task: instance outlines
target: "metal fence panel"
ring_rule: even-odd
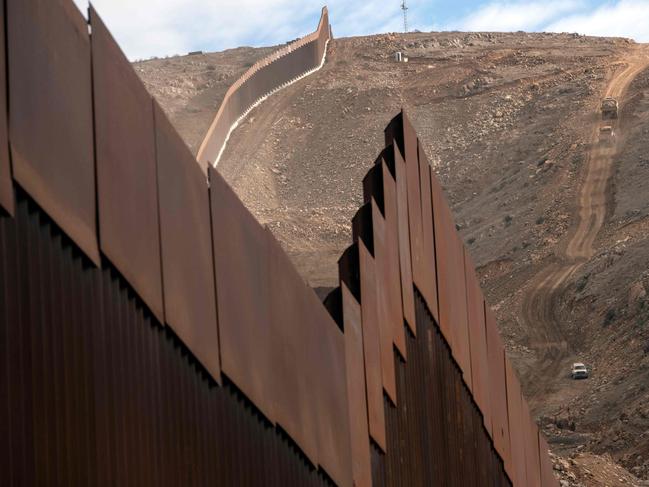
[[[403,358],[407,359],[406,336],[402,297],[400,266],[399,239],[398,213],[397,204],[396,184],[384,160],[380,162],[382,175],[386,236],[386,257],[388,264],[390,278],[386,283],[389,289],[390,305],[390,322],[393,328],[393,341]]]
[[[9,124],[14,177],[65,231],[96,265],[100,263],[96,234],[94,157],[93,152],[93,124],[90,47],[87,24],[71,0],[7,0],[9,90],[10,117]]]
[[[313,319],[308,307],[305,285],[279,244],[267,229],[269,244],[271,286],[270,290],[271,310],[271,340],[274,401],[277,406],[275,411],[277,422],[299,446],[314,466],[318,464],[317,396],[315,389],[322,386],[317,382],[316,367],[320,366],[314,359],[317,355]]]
[[[169,328],[162,328],[110,263],[102,270],[87,265],[78,249],[19,189],[15,220],[0,215],[0,305],[0,342],[0,351],[8,366],[0,376],[0,387],[10,392],[11,402],[0,407],[0,426],[8,433],[0,444],[8,468],[0,470],[0,485],[14,487],[29,485],[159,485],[163,486],[196,485],[333,486],[330,480],[307,464],[284,435],[270,425],[232,384],[218,388]]]
[[[479,282],[475,274],[475,266],[466,248],[464,253],[467,296],[467,314],[469,327],[471,362],[471,377],[470,386],[475,400],[482,412],[485,426],[491,435],[491,414],[489,392],[489,363],[487,355],[487,348],[484,309],[484,298],[480,288]]]
[[[472,400],[468,390],[463,383],[461,372],[453,360],[449,349],[421,295],[416,293],[418,338],[407,337],[409,359],[407,363],[396,361],[399,404],[395,407],[386,407],[387,450],[384,455],[375,447],[372,452],[373,470],[373,485],[378,486],[444,485],[450,487],[481,486],[485,485],[506,487],[510,485],[503,468],[502,462],[492,447],[478,410]]]
[[[410,234],[408,222],[408,197],[406,167],[397,144],[393,144],[394,163],[395,169],[394,174],[396,182],[396,192],[398,219],[399,244],[402,299],[405,320],[412,333],[416,335],[416,324],[415,309],[413,289],[412,264],[410,246]]]
[[[272,284],[269,265],[270,257],[267,233],[243,205],[234,192],[216,170],[210,167],[210,198],[213,235],[213,247],[217,290],[218,316],[221,364],[222,370],[271,421],[275,422],[274,380],[271,345],[270,301],[269,290]]]
[[[0,206],[6,210],[10,215],[14,215],[14,196],[11,172],[11,167],[9,155],[9,150],[7,112],[7,99],[5,95],[0,98]],[[7,77],[6,55],[5,4],[5,0],[1,0],[0,6],[0,93],[7,94]]]
[[[515,372],[512,368],[509,360],[506,360],[507,400],[509,423],[509,430],[511,450],[511,461],[505,463],[506,468],[512,479],[514,486],[527,486],[526,471],[526,439],[525,430],[527,429],[526,418],[524,418],[521,400],[522,398],[520,384]]]
[[[523,424],[523,428],[525,447],[525,458],[527,477],[527,482],[525,485],[529,487],[541,487],[541,468],[539,456],[539,445],[538,441],[539,431],[538,427],[531,414],[528,404],[523,395],[521,395],[521,401]]]
[[[160,321],[164,322],[163,311],[158,202],[153,105],[151,97],[95,10],[91,6],[90,13],[95,120],[96,159],[99,229],[101,250],[121,272]]]
[[[503,345],[494,316],[490,309],[486,305],[485,310],[485,319],[489,368],[489,373],[492,437],[496,450],[504,461],[506,467],[511,465],[510,435],[507,402],[506,376],[505,365],[505,354]]]
[[[466,286],[464,272],[458,272],[457,269],[464,269],[464,252],[463,245],[458,236],[450,209],[445,200],[441,187],[435,177],[430,179],[434,203],[433,207],[435,228],[435,240],[438,271],[439,319],[442,331],[449,342],[454,356],[464,373],[465,379],[469,384],[471,379],[470,348],[466,304]]]
[[[382,450],[386,450],[385,416],[383,402],[382,358],[381,353],[380,333],[378,326],[377,299],[376,294],[376,273],[374,260],[362,240],[359,239],[358,244],[360,276],[363,340],[366,380],[369,424],[370,435]]]
[[[341,283],[342,301],[345,335],[345,349],[347,376],[347,392],[349,403],[349,420],[352,455],[351,456],[354,485],[358,487],[371,487],[372,483],[368,419],[367,414],[367,401],[365,391],[365,367],[363,359],[363,341],[360,306],[344,283]]]
[[[437,284],[435,251],[433,213],[433,205],[431,189],[431,179],[432,175],[430,165],[420,144],[418,144],[419,160],[419,167],[421,190],[422,234],[422,257],[424,268],[424,273],[425,280],[422,284],[423,288],[422,293],[434,318],[439,321],[439,311],[437,299]]]
[[[549,456],[549,447],[547,442],[541,431],[539,431],[539,446],[541,469],[541,483],[543,487],[556,487],[559,485],[559,481],[555,475],[553,466]]]
[[[345,337],[313,290],[304,285],[303,292],[306,296],[307,312],[312,319],[312,325],[314,329],[314,355],[310,358],[314,364],[315,376],[311,387],[316,389],[316,399],[314,405],[316,416],[318,455],[318,463],[336,483],[339,487],[349,487],[353,486],[349,415],[349,404],[347,390],[347,375],[345,357]]]
[[[159,203],[165,313],[166,321],[195,355],[216,381],[220,383],[219,343],[218,336],[209,200],[207,181],[188,149],[156,102],[155,113]]]
[[[377,321],[381,351],[381,362],[383,385],[393,405],[397,403],[395,369],[393,355],[393,342],[394,328],[390,320],[393,315],[390,305],[390,298],[388,284],[391,279],[398,279],[398,275],[392,275],[387,252],[387,239],[385,221],[375,200],[371,199],[371,203],[375,275],[375,301],[368,304],[376,307]],[[362,303],[365,303],[366,296],[362,296]]]

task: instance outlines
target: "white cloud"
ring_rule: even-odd
[[[602,36],[609,36],[630,37],[639,42],[649,42],[649,0],[622,0],[606,4],[589,12],[577,13],[555,21],[546,26],[545,30],[553,32],[577,32],[583,34]]]
[[[399,1],[389,5],[379,0],[241,0],[234,2],[209,0],[94,0],[93,4],[129,58],[134,59],[183,53],[192,50],[212,51],[245,45],[261,46],[279,44],[306,34],[314,30],[318,22],[322,5],[328,4],[334,35],[338,36],[361,35],[401,29],[401,14]],[[413,11],[426,5],[428,0],[411,0],[410,7]],[[86,11],[88,0],[74,0],[81,9]]]
[[[465,31],[502,31],[537,30],[548,22],[553,20],[560,16],[574,11],[584,4],[580,0],[551,0],[550,1],[514,2],[499,1],[486,4],[464,18],[450,24],[449,28]]]
[[[340,37],[402,30],[402,14],[399,1],[361,0],[239,0],[235,2],[220,0],[94,0],[93,3],[130,60],[185,53],[194,50],[214,51],[243,45],[264,46],[279,44],[311,32],[316,26],[323,3],[328,3],[334,35]],[[632,37],[639,41],[649,41],[649,0],[606,0],[601,7],[592,7],[594,0],[495,0],[484,4],[468,15],[442,25],[435,24],[434,29],[474,31],[563,31],[602,35],[614,35]],[[430,0],[409,0],[411,27],[429,31],[433,26],[429,18],[433,13]],[[88,0],[74,0],[82,10],[86,9]]]

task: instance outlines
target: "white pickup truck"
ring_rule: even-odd
[[[580,379],[586,379],[590,376],[587,367],[582,363],[573,363],[571,370],[571,377],[573,380]]]

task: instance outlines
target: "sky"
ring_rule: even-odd
[[[243,46],[262,46],[277,45],[315,31],[324,0],[242,0],[232,1],[210,0],[93,0],[93,4],[129,58],[135,60],[179,54],[200,50],[208,52]],[[578,32],[582,34],[629,37],[639,42],[649,42],[649,0],[471,0],[407,0],[409,30],[518,31]],[[402,0],[329,0],[328,5],[334,37],[344,37],[388,32],[403,31]],[[73,0],[85,12],[89,0]]]

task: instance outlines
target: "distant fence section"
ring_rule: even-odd
[[[516,375],[507,358],[494,319],[482,296],[470,257],[458,237],[448,205],[407,116],[399,114],[386,129],[386,146],[363,181],[365,201],[353,220],[354,242],[339,259],[340,285],[322,304],[298,274],[270,231],[260,226],[213,167],[205,175],[157,104],[146,91],[94,9],[89,12],[90,28],[70,0],[0,0],[0,24],[7,36],[0,35],[0,84],[8,90],[8,106],[0,104],[0,344],[0,485],[157,485],[362,486],[427,485],[556,486],[545,441],[530,415]]]
[[[327,45],[331,37],[331,28],[329,22],[328,10],[324,6],[318,27],[316,31],[282,48],[257,62],[229,88],[209,129],[199,149],[197,159],[205,171],[208,165],[215,165],[219,162],[231,133],[245,116],[262,101],[277,90],[319,69],[325,62]]]

